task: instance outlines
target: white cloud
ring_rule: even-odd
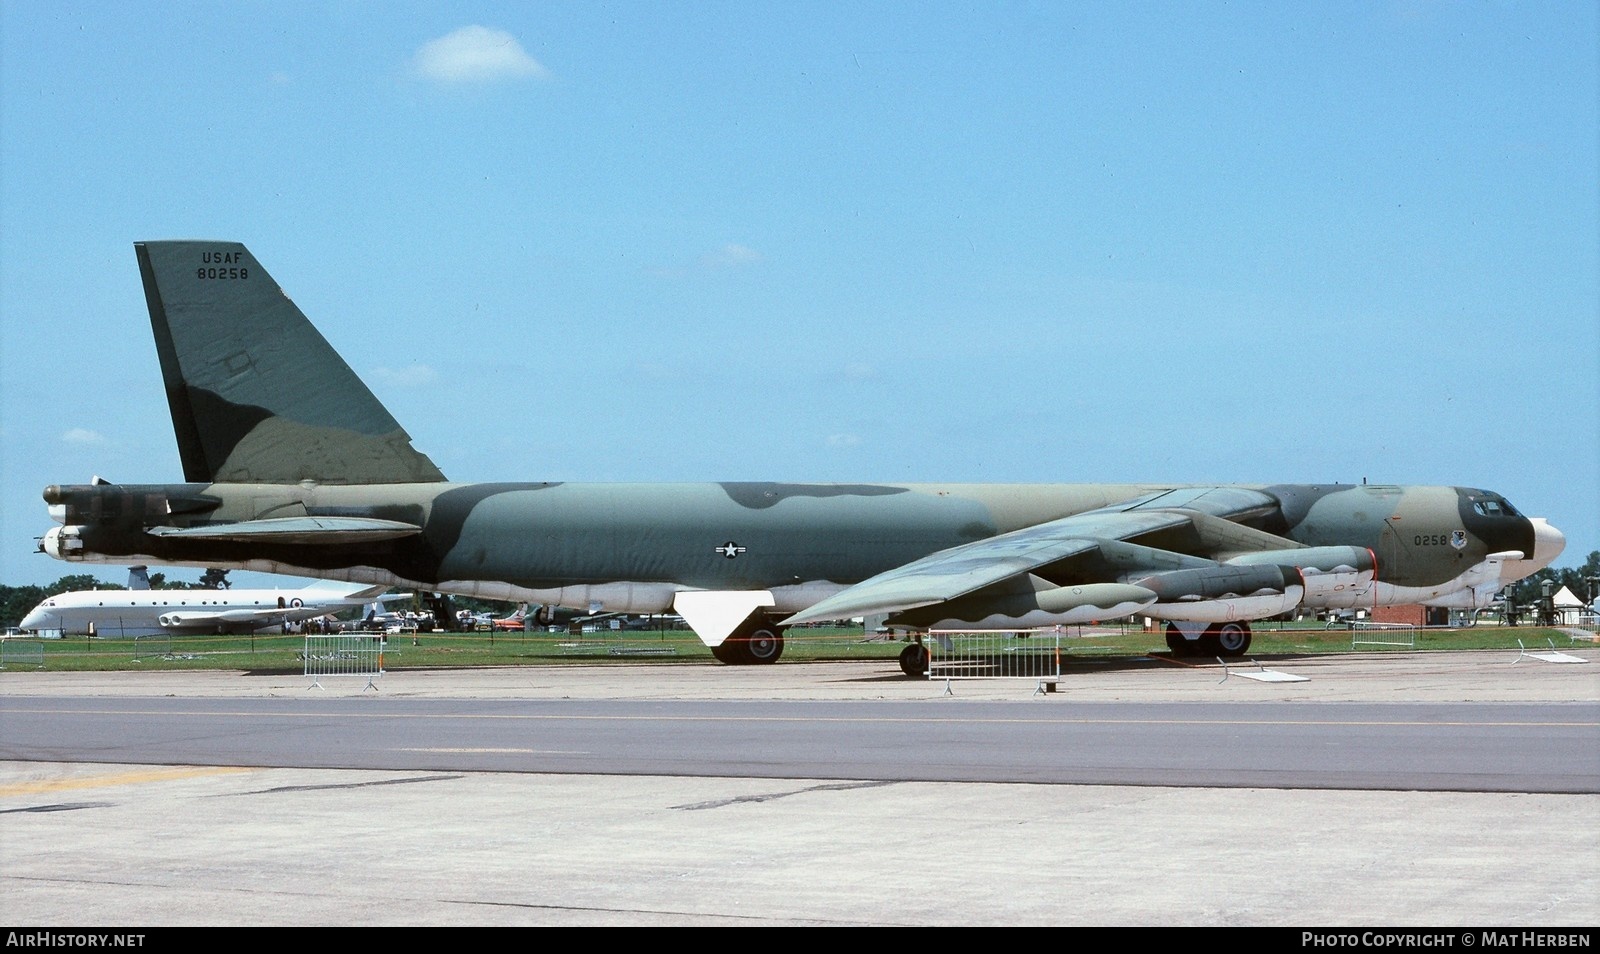
[[[107,443],[106,437],[95,431],[81,428],[73,428],[62,434],[61,439],[64,443],[79,445],[103,445]]]
[[[708,267],[731,267],[740,265],[757,263],[763,260],[763,256],[759,252],[742,245],[730,243],[713,252],[701,257],[702,264]]]
[[[438,373],[430,366],[419,364],[400,369],[394,369],[383,367],[373,369],[371,373],[374,380],[395,387],[420,387],[434,383],[439,377]]]
[[[491,82],[500,80],[548,77],[548,71],[525,51],[517,39],[507,32],[473,25],[460,28],[444,36],[427,42],[418,49],[413,61],[416,72],[424,78],[449,83]]]
[[[831,435],[826,439],[826,443],[829,447],[838,448],[856,447],[862,443],[862,438],[854,434],[843,433]]]

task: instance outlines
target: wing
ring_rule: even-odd
[[[1267,494],[1242,488],[1218,487],[1174,490],[1067,517],[941,551],[867,579],[788,618],[790,624],[886,613],[912,626],[954,620],[1001,628],[1118,618],[1160,603],[1188,603],[1190,612],[1203,612],[1197,604],[1252,596],[1252,610],[1286,598],[1298,601],[1297,575],[1285,570],[1297,562],[1302,545],[1236,522],[1273,513],[1278,502]]]
[[[411,593],[386,594],[387,584],[374,584],[356,583],[333,580],[320,580],[312,582],[299,592],[303,602],[325,604],[337,608],[377,601],[394,600],[412,597]]]
[[[213,611],[203,610],[177,610],[162,614],[157,621],[163,628],[176,631],[228,629],[232,630],[261,629],[292,621],[315,618],[339,609],[325,605],[307,605],[283,607],[242,608]]]
[[[1041,567],[1100,547],[1100,535],[1116,532],[1118,520],[1089,520],[1083,515],[1062,519],[951,548],[874,576],[814,605],[785,621],[791,624],[907,610],[952,600],[1019,576]],[[1124,532],[1129,536],[1182,523],[1183,518],[1165,514],[1141,514],[1125,519]]]

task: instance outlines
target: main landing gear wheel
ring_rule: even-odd
[[[725,664],[734,665],[741,664],[745,661],[743,657],[742,645],[730,637],[722,643],[710,648],[713,656],[719,661]]]
[[[1174,656],[1179,657],[1191,655],[1193,644],[1187,640],[1176,625],[1169,622],[1165,628],[1165,637],[1167,646]]]
[[[782,655],[784,644],[781,628],[768,625],[761,625],[751,630],[746,637],[745,650],[749,662],[756,664],[768,664],[776,662]]]
[[[722,663],[734,665],[769,664],[776,662],[782,655],[784,643],[783,628],[764,622],[743,625],[718,646],[711,648],[712,655]]]
[[[925,646],[916,643],[905,646],[899,656],[899,663],[902,670],[907,676],[915,677],[924,676],[928,672],[929,655]]]
[[[1246,623],[1230,622],[1207,628],[1201,640],[1208,653],[1229,657],[1239,657],[1247,652],[1251,643],[1251,631]]]

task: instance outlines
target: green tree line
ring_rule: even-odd
[[[1552,583],[1552,596],[1564,586],[1585,604],[1592,605],[1595,601],[1600,583],[1600,551],[1592,551],[1585,562],[1577,567],[1561,568],[1547,567],[1520,581],[1511,588],[1511,598],[1520,605],[1536,605],[1543,596],[1543,584],[1548,581]]]

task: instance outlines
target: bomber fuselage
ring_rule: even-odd
[[[64,560],[231,568],[416,587],[457,594],[659,613],[669,606],[675,589],[772,590],[780,607],[808,605],[826,594],[934,552],[1098,508],[1155,500],[1180,485],[927,485],[732,483],[632,484],[516,483],[322,484],[53,485],[44,495],[58,523],[41,547]],[[1541,558],[1540,522],[1528,521],[1496,494],[1468,488],[1347,485],[1250,485],[1275,503],[1239,523],[1307,547],[1344,546],[1372,551],[1379,581],[1440,605],[1456,590],[1499,587],[1500,577]],[[229,537],[229,527],[346,518],[387,521],[405,533]],[[1162,547],[1199,555],[1198,544],[1163,538]]]

